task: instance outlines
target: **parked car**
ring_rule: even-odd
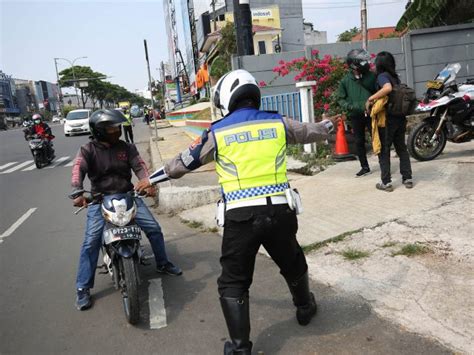
[[[64,126],[64,132],[65,136],[69,136],[75,134],[90,133],[89,120],[93,110],[87,109],[79,109],[77,110],[73,110],[69,112],[65,119]]]
[[[52,117],[52,121],[53,123],[60,122],[62,121],[60,116],[55,115],[55,116]]]

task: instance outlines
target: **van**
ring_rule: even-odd
[[[79,109],[77,110],[73,110],[68,113],[65,119],[64,124],[64,132],[65,136],[69,136],[75,134],[90,133],[89,121],[92,111],[88,109]]]

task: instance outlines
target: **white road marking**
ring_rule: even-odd
[[[69,159],[70,157],[71,156],[67,156],[63,157],[56,159],[54,163],[51,165],[46,167],[49,168],[54,168],[56,167],[63,162]]]
[[[17,163],[18,162],[10,162],[5,164],[1,166],[0,165],[0,170],[4,169],[8,167]]]
[[[22,171],[30,171],[36,169],[36,164],[34,164],[26,168],[21,170]]]
[[[75,159],[73,159],[67,164],[63,166],[66,167],[70,167],[74,165],[74,163]]]
[[[29,160],[29,161],[24,162],[9,169],[0,173],[1,174],[7,174],[13,172],[33,163],[33,160]]]
[[[148,291],[149,295],[149,303],[150,325],[150,329],[159,329],[167,326],[166,311],[165,307],[162,287],[162,283],[160,278],[156,279],[149,280],[150,283]]]
[[[0,243],[3,242],[3,239],[11,235],[22,223],[28,219],[31,214],[34,213],[37,208],[31,208],[22,216],[8,229],[2,234],[0,236]]]

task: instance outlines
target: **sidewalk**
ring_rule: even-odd
[[[357,294],[370,302],[378,314],[413,332],[434,338],[456,351],[470,353],[474,347],[474,301],[472,297],[474,290],[474,243],[472,239],[474,224],[472,182],[474,178],[474,142],[457,145],[448,143],[444,153],[434,161],[424,162],[412,161],[415,186],[410,190],[403,187],[398,170],[398,158],[392,157],[392,168],[395,191],[391,193],[376,190],[375,185],[379,180],[380,171],[376,157],[369,158],[373,174],[362,178],[353,177],[360,167],[357,161],[339,163],[315,176],[289,175],[292,186],[298,188],[302,196],[304,211],[299,217],[298,240],[305,249],[311,276],[318,282],[322,282],[342,291]],[[204,229],[215,228],[215,202],[219,196],[214,165],[208,165],[178,180],[173,180],[160,191],[160,205],[163,200],[162,192],[173,200],[173,210],[192,196],[190,205],[200,205],[207,200],[209,204],[183,211],[178,215],[184,220],[200,222]],[[169,127],[158,130],[164,141],[150,144],[155,168],[187,147],[191,141],[182,128]],[[409,257],[405,255],[391,256],[408,244],[427,246],[428,253]],[[368,257],[348,261],[341,255],[348,250],[366,252]]]

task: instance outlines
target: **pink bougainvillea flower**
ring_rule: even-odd
[[[317,56],[319,54],[319,50],[315,49],[314,48],[311,52],[312,57],[313,56]]]
[[[330,105],[327,103],[325,103],[323,107],[324,110],[327,111],[330,109]]]
[[[263,81],[261,81],[258,83],[259,87],[263,87],[267,86],[266,82],[262,80]]]

